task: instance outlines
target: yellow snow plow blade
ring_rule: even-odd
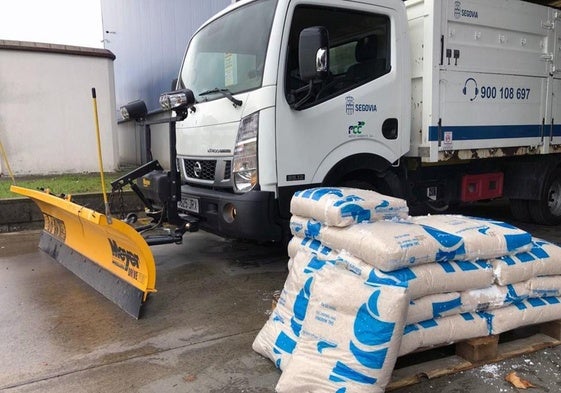
[[[139,317],[141,307],[150,292],[155,292],[155,283],[156,275],[154,258],[146,242],[140,234],[123,221],[113,218],[109,224],[106,215],[45,192],[32,190],[12,185],[10,191],[31,198],[43,213],[44,227],[38,247],[44,251],[118,306],[135,318]]]

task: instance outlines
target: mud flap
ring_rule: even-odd
[[[11,186],[11,191],[28,197],[36,203],[44,216],[44,227],[38,247],[45,252],[133,317],[139,318],[142,304],[146,301],[148,294],[155,291],[156,272],[154,259],[149,247],[141,235],[123,221],[113,218],[109,224],[106,215],[48,193],[15,186]]]

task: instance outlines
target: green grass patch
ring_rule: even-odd
[[[35,176],[15,177],[15,185],[35,190],[42,189],[49,189],[51,193],[56,195],[65,194],[74,194],[90,192],[101,192],[102,190],[100,177],[99,173],[87,173],[83,174],[68,174],[41,176]],[[10,187],[13,183],[11,177],[4,176],[0,178],[0,199],[21,197],[21,195],[10,192]],[[118,173],[109,173],[105,174],[106,190],[108,194],[112,191],[110,183],[124,174],[120,172]]]

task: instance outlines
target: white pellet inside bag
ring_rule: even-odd
[[[499,334],[521,327],[561,319],[561,302],[559,297],[547,297],[543,298],[531,298],[527,299],[522,302],[506,307],[501,308],[489,312],[492,317],[492,334]]]
[[[309,237],[319,240],[325,246],[340,251],[344,250],[367,263],[383,271],[391,271],[406,267],[437,261],[447,261],[457,259],[465,259],[463,241],[462,237],[412,223],[408,221],[379,221],[371,223],[363,223],[343,228],[325,226],[316,220],[292,215],[290,226],[293,235],[301,237]]]
[[[436,230],[459,236],[463,239],[464,249],[464,256],[458,259],[474,260],[495,258],[529,250],[532,245],[531,241],[532,237],[529,233],[504,222],[479,218],[468,217],[459,215],[432,215],[428,216],[423,216],[413,217],[412,221],[425,227],[429,233],[433,227]]]
[[[561,275],[561,247],[549,242],[540,239],[534,238],[532,244],[532,248],[527,252],[520,253],[510,256],[506,256],[492,261],[497,283],[501,285],[506,285],[528,280],[533,277],[544,276]]]
[[[400,345],[408,301],[405,288],[390,286],[369,286],[358,276],[338,266],[327,265],[316,273],[306,316],[298,344],[288,365],[280,377],[276,390],[280,393],[291,392],[334,392],[381,393],[390,379]]]
[[[405,200],[388,196],[372,191],[350,188],[343,188],[330,187],[328,188],[316,188],[299,191],[295,193],[291,201],[290,211],[294,215],[313,218],[329,226],[343,227],[362,222],[369,222],[397,217],[402,218],[408,217],[408,208]]]
[[[446,317],[424,321],[419,323],[406,325],[399,353],[400,357],[421,348],[428,348],[439,345],[450,344],[460,341],[472,338],[486,336],[490,334],[489,317],[483,313],[463,313]]]
[[[306,316],[310,294],[315,272],[324,268],[325,265],[331,263],[319,259],[313,254],[302,252],[298,252],[292,261],[292,265],[277,304],[271,315],[254,340],[252,347],[254,351],[272,360],[278,369],[283,370],[290,359],[299,337],[303,322]]]

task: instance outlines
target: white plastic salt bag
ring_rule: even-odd
[[[461,293],[462,312],[470,312],[491,310],[509,306],[509,305],[519,303],[529,298],[552,297],[556,297],[561,296],[561,276],[545,276],[543,277],[535,277],[523,282],[513,284],[509,284],[505,286],[493,285],[490,288],[469,290]]]
[[[425,296],[449,292],[459,292],[476,288],[486,288],[493,284],[494,279],[492,266],[484,261],[453,261],[451,262],[443,262],[431,263],[405,268],[390,272],[372,271],[369,280],[371,282],[385,283],[390,280],[407,285],[410,299],[417,299]]]
[[[484,311],[504,307],[514,303],[520,302],[529,297],[530,293],[525,284],[526,283],[520,283],[506,286],[493,285],[487,288],[467,290],[461,293],[461,312],[473,312]]]
[[[486,288],[492,285],[494,281],[493,269],[490,264],[485,261],[457,261],[429,263],[396,270],[389,272],[384,272],[369,265],[345,251],[341,251],[338,255],[335,262],[365,279],[370,285],[390,285],[407,286],[410,299],[417,299],[425,296],[449,292],[459,292],[471,289]]]
[[[425,296],[420,298],[411,300],[409,304],[406,322],[407,325],[424,321],[431,319],[438,318],[461,313],[461,297],[459,292],[450,292]]]
[[[413,217],[412,221],[424,227],[430,232],[429,228],[433,228],[439,231],[459,236],[463,239],[463,243],[464,249],[463,256],[459,253],[455,256],[460,259],[472,260],[497,258],[506,255],[510,255],[520,252],[530,250],[532,237],[529,233],[504,222],[479,218],[469,217],[458,215],[430,215],[424,216]]]
[[[402,356],[421,348],[428,348],[439,345],[450,344],[459,341],[477,337],[486,336],[490,334],[489,315],[484,313],[462,313],[441,318],[433,319],[412,324],[406,326],[403,335],[399,355]]]
[[[556,276],[547,276],[535,277],[523,283],[525,287],[528,291],[528,297],[561,297],[561,275]]]
[[[427,296],[417,299],[411,300],[407,317],[407,324],[410,324],[435,318],[439,318],[456,314],[480,312],[504,307],[514,303],[520,302],[529,297],[542,297],[548,294],[559,294],[561,291],[561,276],[558,280],[549,280],[546,282],[536,282],[534,291],[529,290],[531,285],[529,281],[512,285],[504,286],[492,285],[486,288],[478,289],[472,289],[460,292],[442,293]]]
[[[306,316],[310,294],[315,272],[324,268],[326,264],[333,263],[318,259],[316,255],[304,252],[298,252],[292,261],[292,265],[277,304],[269,318],[254,340],[252,347],[256,352],[272,360],[278,369],[284,369],[289,361],[293,351],[296,346],[303,322]]]
[[[492,317],[492,334],[499,334],[521,327],[561,319],[561,299],[558,297],[545,297],[543,298],[530,298],[518,303],[505,307],[490,311],[489,312]]]
[[[339,253],[323,245],[317,240],[309,238],[304,238],[296,236],[293,236],[291,240],[289,241],[287,249],[289,258],[294,258],[298,251],[310,252],[316,254],[320,259],[324,259],[328,260],[337,258],[338,254]]]
[[[295,392],[334,392],[381,393],[390,379],[400,345],[407,306],[406,288],[390,286],[368,286],[360,277],[337,266],[327,266],[316,273],[306,317],[298,344],[291,360],[279,379],[276,389],[278,393]]]
[[[316,220],[296,216],[292,216],[289,226],[294,236],[307,237],[319,240],[324,246],[340,251],[344,250],[367,263],[383,271],[391,271],[406,267],[437,261],[447,261],[457,259],[465,259],[462,237],[441,231],[431,227],[419,225],[405,220],[393,221],[379,221],[371,223],[362,223],[343,228],[325,226]]]
[[[511,256],[506,256],[492,261],[497,283],[501,285],[506,285],[528,280],[533,277],[542,276],[561,275],[561,247],[541,239],[533,238],[532,247],[529,251],[515,254]]]
[[[342,227],[365,221],[369,222],[397,217],[405,219],[408,215],[408,208],[405,200],[383,195],[373,191],[340,187],[323,187],[304,190],[296,192],[291,200],[290,212],[294,215],[313,218],[328,226]]]

